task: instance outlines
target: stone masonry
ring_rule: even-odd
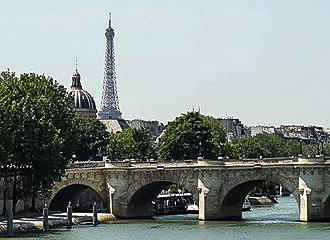
[[[189,160],[177,162],[137,162],[133,161],[121,162],[106,162],[103,167],[81,168],[68,169],[61,182],[56,183],[53,190],[53,195],[48,199],[49,204],[56,194],[61,194],[61,190],[74,185],[84,185],[94,190],[103,200],[104,205],[118,218],[152,218],[152,202],[157,196],[161,190],[174,183],[184,186],[188,191],[192,193],[195,200],[199,202],[199,220],[224,220],[241,219],[242,215],[241,209],[245,197],[251,189],[262,182],[267,180],[284,186],[292,193],[297,202],[301,221],[325,221],[330,220],[330,158],[319,157],[317,158],[283,158],[261,159],[227,160]]]

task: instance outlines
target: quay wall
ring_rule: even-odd
[[[19,219],[14,220],[14,233],[23,233],[42,232],[43,228],[42,217],[38,217]],[[53,229],[58,228],[65,227],[67,222],[65,215],[57,216],[59,215],[49,215],[49,229]],[[92,221],[92,214],[84,215],[83,214],[77,215],[73,214],[72,221],[74,225],[83,224],[91,225]],[[114,216],[110,214],[103,214],[98,214],[98,219],[99,223],[104,223],[115,220]],[[7,228],[6,223],[4,219],[0,220],[0,237],[6,235]]]

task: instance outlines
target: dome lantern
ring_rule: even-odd
[[[77,69],[76,68],[76,72],[73,74],[72,79],[71,89],[82,89],[82,87],[80,79],[80,75]]]

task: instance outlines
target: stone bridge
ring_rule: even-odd
[[[251,189],[266,180],[286,187],[293,195],[297,203],[301,221],[325,221],[330,220],[330,158],[321,157],[313,158],[293,158],[287,158],[224,160],[188,160],[177,162],[136,162],[132,161],[93,163],[89,166],[78,164],[72,165],[60,182],[56,183],[53,189],[53,194],[48,201],[49,205],[67,204],[68,197],[80,193],[83,188],[92,189],[106,208],[118,218],[152,218],[152,202],[157,196],[161,190],[174,183],[181,185],[190,192],[199,204],[199,220],[236,220],[242,218],[242,205],[245,198]]]

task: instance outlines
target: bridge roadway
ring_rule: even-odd
[[[199,220],[237,220],[242,218],[242,205],[245,197],[251,189],[266,180],[282,185],[290,191],[296,200],[301,221],[330,221],[330,158],[320,156],[315,158],[285,158],[228,160],[190,160],[170,162],[137,162],[133,161],[113,162],[103,162],[84,164],[72,164],[61,181],[55,184],[52,195],[48,200],[49,205],[55,196],[62,194],[75,194],[75,191],[65,191],[68,187],[81,186],[86,186],[92,189],[99,195],[107,209],[118,218],[147,218],[152,217],[152,202],[163,189],[174,183],[185,187],[199,203]]]

